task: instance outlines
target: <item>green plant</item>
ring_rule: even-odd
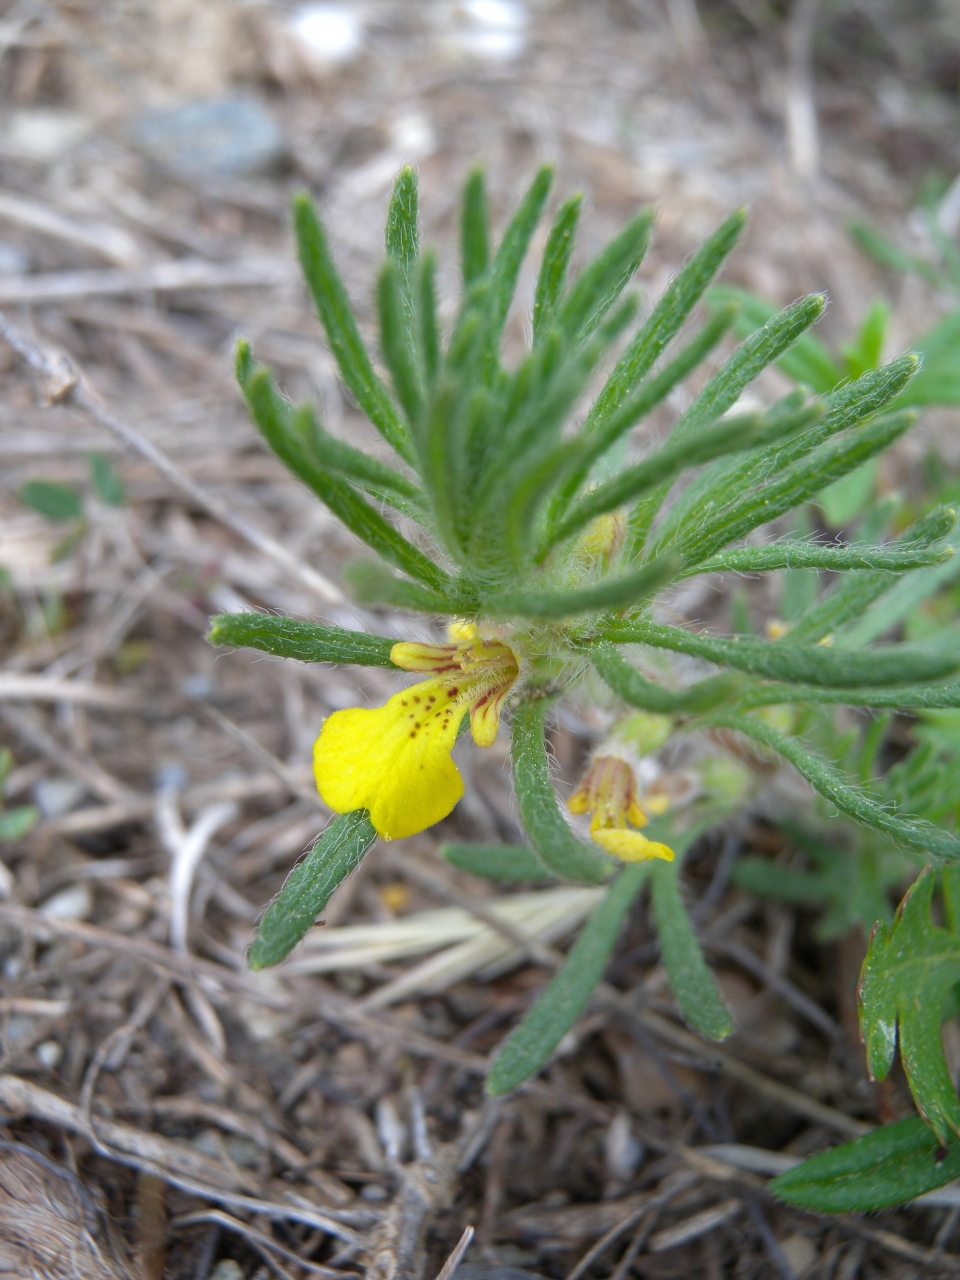
[[[26,482],[21,488],[19,496],[23,504],[38,512],[53,523],[67,526],[67,532],[52,551],[53,562],[67,558],[76,548],[88,527],[84,497],[77,489],[59,482],[39,479]],[[106,506],[119,507],[127,501],[125,491],[112,463],[105,455],[92,451],[88,456],[91,486],[97,499]]]
[[[464,785],[450,755],[467,715],[475,742],[492,743],[503,706],[511,712],[513,781],[529,848],[486,855],[478,845],[447,850],[453,860],[485,874],[543,874],[610,887],[558,974],[497,1056],[488,1088],[503,1093],[540,1069],[584,1008],[639,889],[649,882],[666,966],[681,1012],[705,1035],[721,1039],[732,1027],[684,907],[677,872],[694,835],[742,804],[752,787],[751,772],[717,748],[700,757],[691,800],[671,803],[670,791],[639,793],[632,763],[670,737],[711,731],[755,754],[789,762],[830,808],[895,850],[948,864],[960,858],[960,841],[951,827],[895,802],[892,793],[818,745],[818,727],[835,707],[890,709],[960,708],[960,649],[952,629],[920,642],[852,646],[828,642],[873,604],[949,561],[956,516],[945,506],[921,514],[895,538],[818,543],[803,535],[777,540],[768,529],[877,457],[909,429],[920,358],[910,353],[876,368],[879,342],[866,330],[845,372],[816,381],[817,350],[807,332],[825,306],[816,294],[762,320],[709,376],[664,443],[631,461],[623,448],[630,431],[705,361],[744,310],[743,298],[729,299],[674,351],[672,347],[741,232],[745,214],[734,212],[690,259],[641,323],[626,289],[651,239],[651,217],[644,211],[572,280],[570,264],[580,199],[561,204],[546,240],[533,306],[531,345],[511,367],[503,363],[503,332],[522,261],[547,201],[551,172],[539,171],[495,249],[490,242],[482,174],[471,174],[462,201],[462,303],[448,335],[439,331],[433,254],[419,249],[417,181],[409,169],[398,176],[386,223],[386,260],[377,285],[381,354],[391,391],[364,347],[320,221],[306,196],[295,200],[294,216],[303,270],[344,381],[393,454],[389,463],[326,432],[312,407],[291,405],[241,341],[236,373],[254,421],[277,455],[376,556],[349,563],[344,575],[357,600],[451,620],[447,641],[422,645],[257,613],[213,618],[210,641],[311,661],[390,666],[425,676],[375,709],[350,708],[328,717],[316,745],[315,764],[320,794],[337,814],[269,907],[249,957],[255,967],[277,963],[299,941],[338,884],[377,839],[413,834],[450,813]],[[779,638],[723,637],[658,621],[657,601],[673,584],[703,573],[832,570],[836,585],[808,594]],[[587,839],[566,820],[551,782],[545,732],[558,698],[604,698],[624,711],[568,806],[593,815]],[[800,360],[804,385],[762,412],[736,412],[741,394],[767,365]],[[688,684],[671,655],[688,655],[718,670]],[[581,421],[576,408],[614,350],[619,353]],[[389,508],[406,518],[409,538],[382,511]],[[678,500],[666,502],[680,476],[690,481]]]
[[[2,793],[5,785],[13,768],[14,762],[12,754],[8,748],[2,747],[0,751],[0,841],[14,841],[23,837],[36,825],[40,818],[39,810],[34,805],[24,805],[8,808],[3,804]]]

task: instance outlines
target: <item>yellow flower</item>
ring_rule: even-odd
[[[450,755],[464,715],[469,708],[471,731],[478,746],[491,746],[498,731],[500,710],[518,674],[517,660],[511,649],[500,641],[481,640],[474,627],[459,625],[446,646],[400,642],[391,649],[391,661],[408,671],[431,672],[431,678],[393,695],[381,708],[350,708],[333,713],[324,723],[314,748],[314,771],[320,796],[336,813],[368,808],[372,825],[385,840],[414,835],[447,816],[463,794],[463,780]]]
[[[614,756],[601,756],[594,760],[579,787],[568,799],[568,808],[575,814],[593,812],[590,830],[591,838],[609,853],[626,862],[636,862],[654,858],[673,860],[674,854],[670,846],[650,840],[635,828],[647,825],[647,814],[639,801],[634,771],[625,760]],[[646,803],[650,812],[662,812],[666,806],[663,798]]]

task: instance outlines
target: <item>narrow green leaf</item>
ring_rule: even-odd
[[[337,270],[315,208],[308,195],[302,193],[293,200],[294,221],[302,267],[317,310],[342,377],[362,410],[394,449],[409,462],[413,456],[406,430],[386,390],[374,371],[356,325],[345,288]]]
[[[766,705],[818,703],[856,705],[877,708],[890,708],[907,710],[960,708],[960,683],[954,682],[947,684],[912,686],[893,685],[887,688],[827,688],[803,684],[783,684],[765,683],[742,692],[741,709],[750,709]]]
[[[514,293],[519,270],[542,212],[553,181],[553,168],[549,164],[540,168],[506,230],[491,265],[491,309],[491,336],[499,339]]]
[[[578,839],[562,815],[550,780],[548,759],[544,739],[544,720],[550,699],[540,698],[521,703],[515,710],[512,727],[512,754],[514,781],[521,819],[534,850],[543,864],[561,878],[591,884],[599,883],[608,878],[613,864],[602,851]]]
[[[744,537],[754,529],[788,512],[811,498],[832,481],[849,473],[868,459],[885,451],[913,425],[915,418],[910,411],[877,418],[835,439],[828,440],[764,485],[750,490],[712,517],[708,517],[675,540],[678,547],[690,563],[696,563],[731,543]]]
[[[894,271],[914,272],[938,288],[943,287],[942,271],[932,263],[922,258],[905,252],[871,226],[862,222],[854,221],[849,225],[848,230],[851,237],[861,250],[885,268]]]
[[[722,571],[749,573],[783,569],[814,569],[838,571],[861,570],[878,570],[900,573],[940,563],[951,558],[955,554],[951,547],[922,547],[898,549],[894,546],[872,546],[856,544],[851,546],[815,544],[797,541],[785,541],[770,546],[738,548],[726,551],[698,564],[692,572],[698,574]]]
[[[486,599],[484,607],[497,616],[515,615],[540,618],[563,618],[610,609],[625,609],[652,595],[677,577],[683,563],[679,557],[668,554],[629,573],[607,577],[594,585],[568,591],[542,592],[531,590],[500,595]]]
[[[602,977],[625,918],[649,872],[649,863],[629,864],[620,872],[580,933],[563,966],[550,982],[531,1010],[498,1050],[486,1082],[487,1092],[494,1097],[508,1093],[542,1069],[560,1042],[582,1013],[595,987]]]
[[[419,195],[417,175],[410,166],[404,166],[395,179],[385,227],[385,247],[387,255],[396,263],[405,281],[409,283],[419,251]]]
[[[635,306],[628,302],[619,307],[600,327],[599,332],[572,354],[566,349],[560,336],[551,332],[532,354],[532,360],[541,366],[531,375],[529,393],[494,438],[496,446],[476,483],[471,520],[474,540],[486,541],[500,527],[500,497],[505,483],[515,482],[522,472],[528,471],[556,447],[568,414],[583,392],[594,370],[616,336],[630,320]]]
[[[687,712],[704,712],[744,694],[744,677],[729,673],[707,678],[680,690],[668,690],[645,678],[628,663],[611,644],[595,643],[588,650],[590,660],[606,684],[627,704],[649,712],[668,715]]]
[[[946,1184],[960,1176],[960,1142],[951,1137],[944,1148],[932,1128],[916,1116],[901,1120],[811,1157],[771,1181],[768,1190],[788,1203],[822,1213],[850,1213],[873,1212],[895,1207]]]
[[[545,246],[536,288],[533,316],[534,342],[539,341],[545,332],[552,324],[563,295],[583,198],[581,193],[575,193],[563,203],[557,213]]]
[[[458,598],[454,595],[443,595],[407,578],[398,577],[380,560],[354,559],[343,566],[342,576],[354,599],[360,604],[385,606],[422,612],[452,615],[462,611]]]
[[[893,586],[897,579],[888,573],[871,573],[843,579],[831,593],[817,602],[795,621],[787,637],[789,643],[819,641],[852,619],[862,618],[869,605]],[[939,507],[914,523],[892,546],[900,548],[915,547],[929,547],[956,532],[957,514],[953,508]],[[955,565],[951,562],[933,571],[934,578],[930,589],[935,589],[944,570],[951,571]],[[888,626],[883,626],[872,634],[857,637],[852,643],[868,643],[886,630]],[[920,584],[913,577],[908,581],[923,590],[932,573],[918,574]],[[954,536],[950,545],[956,553],[960,539]]]
[[[480,877],[497,880],[520,881],[550,880],[555,878],[554,873],[548,870],[532,850],[524,846],[473,844],[443,844],[440,849],[441,855],[452,865]]]
[[[741,208],[733,212],[698,250],[669,284],[659,299],[647,321],[643,324],[619,360],[590,411],[584,430],[602,432],[610,417],[635,390],[681,327],[739,238],[746,221],[746,210]],[[725,314],[714,342],[728,328],[736,313],[736,305],[722,309]],[[716,318],[707,324],[705,333],[716,332]]]
[[[675,998],[686,1021],[703,1035],[716,1041],[725,1039],[734,1029],[732,1019],[707,965],[680,895],[679,877],[680,859],[676,858],[672,863],[656,859],[651,869],[652,902],[662,958]]]
[[[960,310],[954,310],[911,345],[923,356],[923,364],[916,377],[896,401],[896,407],[920,406],[937,404],[954,405],[960,403],[960,362],[957,358],[957,351],[960,340]]]
[[[466,288],[486,272],[489,261],[488,217],[484,175],[482,169],[476,169],[471,172],[464,188],[461,227],[462,277]]]
[[[410,425],[416,431],[423,414],[423,391],[417,366],[413,336],[405,302],[404,282],[400,267],[389,258],[384,264],[378,280],[378,300],[382,355],[390,373],[395,391]]]
[[[624,620],[611,623],[605,629],[604,638],[615,644],[644,643],[697,657],[752,674],[790,682],[818,684],[832,687],[865,685],[906,684],[937,680],[960,667],[960,646],[950,640],[942,647],[901,644],[874,650],[855,651],[820,645],[795,645],[748,638],[732,639],[713,637],[643,620]]]
[[[427,251],[420,260],[417,281],[417,341],[424,378],[428,387],[432,387],[437,378],[441,363],[440,336],[437,312],[436,283],[436,258],[432,251]]]
[[[253,612],[222,614],[212,617],[206,639],[213,645],[256,649],[264,652],[305,662],[324,662],[394,667],[389,655],[395,642],[391,638],[298,621],[294,619]]]
[[[774,316],[761,328],[744,340],[714,376],[674,427],[674,434],[684,438],[706,423],[717,419],[734,404],[746,386],[796,342],[799,338],[822,314],[827,301],[823,295],[815,294],[804,298]]]
[[[806,406],[790,418],[778,417],[771,421],[753,413],[723,419],[702,429],[692,438],[675,439],[672,435],[663,446],[638,463],[623,469],[613,478],[589,491],[557,527],[550,542],[569,537],[597,516],[616,509],[635,499],[651,488],[670,482],[685,469],[705,463],[719,456],[768,442],[771,434],[784,435],[808,425],[820,414],[817,406]]]
[[[653,220],[652,212],[644,209],[624,229],[579,275],[557,313],[558,324],[571,342],[583,341],[593,331],[616,301],[639,266],[649,245]]]
[[[319,422],[312,406],[304,404],[295,410],[292,419],[293,430],[303,441],[309,455],[325,470],[338,473],[371,493],[382,496],[400,509],[417,510],[422,516],[424,504],[423,495],[416,485],[394,469],[327,432]]]
[[[19,495],[22,502],[54,522],[62,522],[80,518],[83,514],[83,499],[77,491],[70,487],[56,482],[39,480],[26,482],[22,487]]]
[[[907,816],[900,816],[878,804],[864,793],[842,781],[832,766],[808,750],[798,739],[781,734],[770,726],[752,717],[721,714],[709,717],[711,724],[736,730],[782,756],[791,763],[816,791],[834,804],[839,811],[860,824],[882,832],[900,845],[917,851],[927,856],[947,861],[960,860],[960,838],[926,822]]]
[[[782,311],[745,339],[711,379],[692,405],[677,422],[670,436],[681,440],[687,438],[704,425],[722,416],[737,400],[746,386],[766,367],[780,358],[821,315],[825,305],[824,295],[810,295]],[[662,484],[656,491],[639,501],[631,514],[628,526],[627,553],[631,558],[640,554],[669,487]],[[665,545],[666,533],[662,532],[658,540],[660,545]]]
[[[843,371],[834,360],[828,348],[810,333],[801,336],[796,343],[778,362],[779,367],[786,376],[811,388],[815,393],[824,394],[833,390],[843,380]],[[713,309],[735,305],[738,311],[736,327],[739,336],[744,338],[759,329],[778,313],[778,308],[746,290],[721,285],[707,294],[707,304]]]
[[[126,500],[126,494],[123,485],[111,460],[104,454],[91,452],[88,456],[93,486],[98,498],[107,505],[115,507],[122,506]]]
[[[263,969],[279,963],[306,934],[338,885],[356,868],[377,837],[366,810],[354,810],[334,818],[316,841],[311,849],[290,873],[279,895],[269,906],[248,954],[248,963],[252,969]]]
[[[811,454],[813,450],[841,432],[864,422],[896,399],[915,375],[918,363],[915,356],[910,355],[891,362],[880,369],[868,372],[854,382],[841,386],[829,396],[825,416],[807,431],[791,439],[780,441],[743,458],[717,462],[689,486],[667,514],[657,534],[656,546],[666,546],[700,530],[707,521],[718,518],[717,513],[757,491],[764,483],[782,476],[787,469]],[[802,391],[782,402],[786,412],[790,404],[802,403]]]
[[[874,369],[880,364],[889,318],[889,308],[883,300],[876,300],[868,309],[861,323],[857,336],[856,343],[843,349],[848,376],[855,378],[870,369]]]
[[[591,428],[590,417],[582,431],[583,456],[579,465],[561,488],[552,510],[555,519],[564,511],[598,460],[635,425],[665,399],[672,389],[701,364],[729,327],[734,312],[730,309],[711,318],[701,332],[658,373],[649,378],[636,393],[621,402],[617,408]]]
[[[451,580],[446,573],[403,537],[344,480],[322,468],[306,455],[302,441],[293,429],[290,406],[280,397],[267,370],[258,367],[240,383],[253,418],[271,448],[290,470],[313,490],[346,527],[387,561],[442,594],[451,588]],[[242,354],[238,361],[238,369],[242,364]],[[244,344],[237,349],[242,353]]]

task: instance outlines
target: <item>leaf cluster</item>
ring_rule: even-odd
[[[705,320],[697,308],[742,231],[745,214],[735,210],[694,254],[643,316],[628,289],[653,235],[646,209],[576,274],[572,269],[581,198],[561,202],[548,231],[533,294],[529,344],[511,364],[505,357],[508,322],[521,270],[549,197],[552,174],[541,168],[495,244],[481,172],[471,174],[462,199],[459,309],[448,326],[441,325],[434,255],[420,246],[417,177],[407,168],[397,178],[387,217],[386,258],[375,288],[379,347],[373,356],[361,336],[320,218],[307,196],[294,201],[294,220],[303,272],[344,384],[383,440],[377,452],[327,431],[312,405],[292,405],[244,342],[237,347],[237,380],[267,445],[375,556],[348,565],[347,580],[359,602],[496,625],[518,655],[521,671],[512,702],[513,780],[529,847],[492,854],[475,845],[449,851],[456,864],[503,877],[611,884],[565,964],[497,1059],[490,1089],[506,1091],[542,1066],[590,998],[630,905],[648,884],[664,958],[682,1014],[705,1035],[719,1039],[732,1029],[683,904],[676,863],[621,869],[568,824],[551,782],[545,734],[553,701],[590,675],[622,706],[669,717],[673,730],[719,729],[798,771],[825,803],[886,844],[949,863],[960,856],[951,807],[921,780],[931,761],[916,757],[914,777],[880,787],[804,735],[804,709],[849,706],[896,709],[960,708],[960,645],[952,628],[928,641],[874,645],[890,624],[852,639],[872,611],[929,587],[959,546],[954,509],[938,506],[891,539],[877,520],[847,541],[781,536],[773,525],[871,465],[911,427],[914,405],[928,402],[916,353],[880,363],[885,315],[875,309],[840,362],[809,333],[826,303],[817,293],[776,312],[740,293],[713,291]],[[814,585],[779,639],[717,635],[661,622],[654,606],[665,589],[699,574],[809,574]],[[270,907],[250,957],[257,966],[276,963],[297,941],[375,837],[366,812],[335,818]],[[260,614],[214,618],[210,640],[308,661],[390,666],[390,638]],[[666,411],[670,393],[695,373],[698,388],[661,442],[631,454],[631,433]],[[762,412],[738,410],[742,395],[765,369],[778,364],[798,386]],[[859,916],[879,910],[886,882],[867,885],[863,868],[852,873]],[[662,653],[701,663],[701,676],[688,684],[656,667]],[[826,897],[846,892],[823,854],[810,850]],[[682,851],[698,827],[674,814],[662,836]],[[770,707],[800,709],[787,732],[767,713]]]

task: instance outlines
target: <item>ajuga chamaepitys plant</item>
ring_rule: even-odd
[[[744,211],[733,212],[690,259],[643,318],[628,287],[651,239],[652,216],[644,210],[576,276],[569,270],[581,199],[562,202],[547,236],[536,286],[529,348],[513,365],[504,364],[503,335],[520,268],[548,199],[552,172],[539,171],[496,246],[491,243],[482,174],[469,176],[462,204],[462,294],[456,318],[444,333],[438,318],[434,256],[419,247],[417,177],[406,168],[396,181],[386,226],[386,259],[377,281],[381,378],[358,330],[326,236],[310,199],[297,198],[293,211],[303,270],[345,385],[394,453],[391,465],[327,432],[310,405],[290,405],[244,342],[237,349],[237,375],[251,414],[271,449],[375,555],[347,565],[347,583],[358,601],[442,618],[447,634],[432,645],[252,613],[214,618],[210,640],[307,661],[381,665],[420,676],[379,708],[338,710],[325,721],[315,747],[316,785],[335,816],[268,909],[248,958],[257,968],[278,963],[307,931],[333,891],[376,840],[412,835],[450,814],[464,787],[450,753],[463,729],[485,747],[509,719],[515,796],[530,847],[451,846],[450,860],[481,875],[510,875],[509,867],[609,888],[558,972],[496,1057],[487,1088],[501,1094],[541,1068],[585,1005],[638,890],[648,881],[665,964],[682,1014],[701,1033],[720,1040],[733,1029],[682,902],[677,871],[694,837],[743,801],[747,783],[733,756],[700,756],[684,789],[641,787],[635,764],[672,735],[706,731],[755,755],[784,758],[839,813],[922,859],[944,864],[960,857],[957,835],[856,782],[804,736],[805,709],[831,704],[876,708],[960,707],[960,650],[954,640],[847,647],[830,639],[901,578],[952,555],[953,510],[938,507],[889,541],[839,543],[777,538],[769,526],[892,445],[912,425],[913,413],[893,406],[918,370],[918,357],[908,354],[816,394],[805,384],[762,412],[738,412],[739,397],[762,370],[784,357],[822,313],[824,297],[807,296],[757,326],[716,369],[661,443],[635,459],[623,448],[631,430],[704,362],[737,319],[737,302],[715,306],[698,330],[686,323],[743,229]],[[774,638],[720,636],[662,621],[657,596],[683,579],[724,570],[753,574],[786,569],[831,569],[834,583]],[[559,698],[602,696],[622,712],[566,807],[591,819],[580,836],[554,794],[544,733]],[[691,681],[692,658],[709,665]],[[679,477],[689,481],[669,503]],[[584,413],[585,393],[600,388]]]

